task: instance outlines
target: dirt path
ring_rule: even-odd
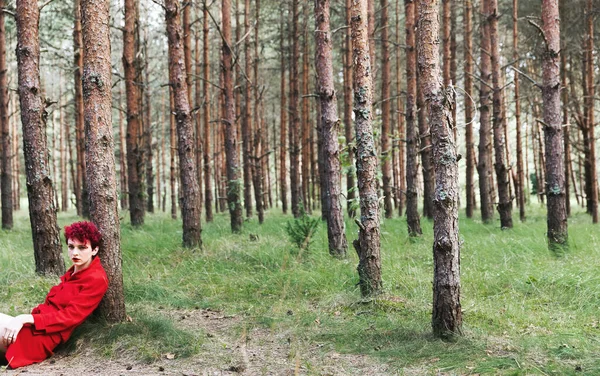
[[[227,316],[218,311],[206,310],[181,310],[167,312],[179,328],[204,334],[206,337],[198,354],[190,358],[180,359],[164,353],[162,359],[152,364],[147,364],[114,354],[112,358],[102,358],[89,350],[67,355],[59,353],[42,363],[20,369],[0,371],[0,375],[14,376],[18,375],[31,376],[70,376],[103,375],[110,376],[167,375],[192,376],[209,375],[213,376],[232,375],[352,375],[370,376],[395,374],[389,368],[366,356],[340,354],[332,350],[328,344],[310,343],[290,338],[290,333],[274,331],[262,328],[253,328],[239,335],[239,328],[244,326],[243,319],[238,316]]]

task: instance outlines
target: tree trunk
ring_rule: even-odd
[[[474,213],[475,205],[474,174],[475,165],[474,156],[475,156],[473,136],[473,131],[474,111],[472,98],[473,92],[473,48],[472,25],[472,4],[471,0],[464,0],[464,14],[463,18],[464,26],[464,60],[465,112],[466,173],[466,214],[467,218],[472,218]]]
[[[90,216],[102,235],[102,248],[100,256],[109,281],[109,287],[99,307],[100,315],[109,322],[119,322],[125,320],[126,316],[123,290],[122,261],[120,242],[120,227],[117,204],[116,175],[115,170],[111,107],[112,99],[111,91],[110,34],[110,18],[109,14],[110,0],[102,1],[82,0],[81,6],[83,43],[85,47],[83,66],[82,86],[84,97],[84,116],[85,124],[87,183],[90,194]]]
[[[202,206],[204,202],[202,184],[203,186],[203,144],[202,121],[202,113],[199,111],[202,106],[202,90],[201,85],[202,69],[200,57],[200,25],[196,25],[194,33],[195,45],[194,69],[195,75],[194,84],[195,94],[194,111],[191,112],[194,119],[195,135],[194,133],[195,147],[195,160],[197,172],[197,179],[199,191],[198,196],[199,203],[200,217],[202,216]],[[198,3],[195,6],[195,12],[198,23],[200,19],[200,9]]]
[[[242,215],[242,208],[240,202],[240,184],[238,175],[239,167],[239,156],[237,144],[237,132],[235,122],[235,106],[233,90],[233,75],[231,41],[231,0],[223,0],[222,7],[222,28],[223,40],[222,53],[223,55],[222,68],[224,80],[224,108],[225,110],[223,120],[225,130],[225,146],[227,178],[227,201],[229,208],[232,233],[241,233],[243,220]]]
[[[41,91],[39,69],[39,8],[36,0],[19,0],[17,4],[16,12],[17,34],[17,47],[18,89],[20,101],[24,156],[25,160],[27,189],[29,202],[29,214],[32,231],[36,269],[36,273],[44,275],[61,275],[66,271],[62,256],[55,204],[53,198],[53,184],[49,174],[50,170],[46,131],[46,122],[47,114]]]
[[[253,154],[252,163],[253,169],[252,173],[257,215],[259,220],[259,224],[264,223],[264,216],[265,198],[263,194],[264,185],[263,184],[264,173],[263,164],[264,160],[269,157],[265,153],[266,148],[264,142],[264,134],[267,128],[262,126],[264,123],[261,116],[261,94],[259,91],[259,73],[258,64],[259,58],[258,54],[260,10],[260,0],[255,0],[255,20],[253,48],[254,47],[253,55],[254,65],[253,63],[254,105],[254,123],[255,127],[253,137]]]
[[[299,208],[301,200],[301,193],[299,149],[299,134],[300,120],[298,110],[298,95],[299,91],[298,78],[298,61],[299,57],[298,34],[298,6],[299,0],[292,0],[292,20],[291,47],[290,75],[289,122],[289,141],[290,163],[290,177],[291,199],[292,213],[297,219],[301,214]]]
[[[422,234],[418,209],[418,161],[417,157],[419,141],[418,130],[416,122],[416,110],[417,87],[416,66],[417,68],[415,27],[416,17],[416,7],[415,0],[405,0],[405,7],[406,53],[406,77],[407,83],[406,106],[406,163],[406,213],[408,230],[409,236],[418,236]]]
[[[487,12],[483,16],[489,18],[489,32],[491,48],[492,83],[493,87],[493,129],[494,149],[495,153],[494,164],[497,179],[498,191],[498,209],[502,229],[512,228],[512,202],[509,192],[509,183],[504,144],[503,124],[502,91],[498,30],[498,0],[489,0]]]
[[[565,178],[565,201],[567,218],[571,212],[570,199],[570,188],[569,179],[572,174],[571,156],[570,137],[570,130],[568,109],[567,102],[568,104],[569,92],[567,83],[566,66],[566,53],[561,53],[561,99],[563,104],[562,109],[562,122],[564,129],[563,135],[564,143],[564,156]],[[578,201],[576,186],[573,186],[576,198]]]
[[[353,61],[354,103],[356,146],[356,164],[361,213],[358,238],[353,243],[359,258],[358,272],[359,276],[359,283],[362,295],[366,297],[380,292],[382,288],[380,249],[380,231],[377,186],[377,155],[374,142],[373,129],[372,93],[373,81],[371,74],[371,62],[369,54],[369,44],[367,18],[367,0],[352,0],[351,9],[351,23],[353,50]]]
[[[201,247],[202,243],[201,236],[201,226],[200,219],[201,215],[199,191],[197,176],[197,166],[195,162],[195,144],[193,134],[193,126],[189,103],[188,86],[184,84],[186,77],[186,70],[183,64],[184,46],[182,46],[182,30],[179,17],[179,5],[178,0],[165,0],[165,11],[167,27],[169,61],[169,83],[173,87],[174,109],[177,125],[178,147],[181,185],[182,189],[181,204],[183,227],[183,246],[191,248],[196,247]]]
[[[209,89],[210,71],[209,48],[209,22],[208,9],[205,2],[202,4],[203,10],[203,83],[202,91],[203,99],[203,135],[204,142],[203,146],[204,170],[205,208],[206,222],[213,222],[213,199],[211,181],[211,161],[212,163],[210,128],[211,130],[210,119],[210,100]]]
[[[434,202],[434,244],[433,249],[434,263],[433,300],[432,327],[435,336],[445,338],[461,333],[462,315],[460,300],[460,253],[458,219],[458,199],[459,195],[458,178],[458,167],[455,144],[453,139],[450,109],[452,105],[453,96],[450,90],[442,87],[440,74],[438,46],[439,30],[438,16],[439,0],[419,0],[418,53],[419,70],[421,79],[420,84],[427,102],[431,129],[436,182]]]
[[[433,201],[434,187],[435,183],[431,147],[432,149],[431,141],[430,126],[427,121],[427,110],[424,94],[421,89],[419,72],[416,70],[417,80],[417,111],[420,153],[422,166],[423,188],[423,215],[429,219],[433,219]],[[418,49],[418,41],[416,45]]]
[[[139,101],[140,96],[139,91],[139,82],[136,82],[139,76],[137,60],[138,52],[138,47],[136,44],[135,32],[137,18],[136,5],[136,0],[125,0],[125,24],[123,30],[123,56],[122,60],[124,69],[126,94],[127,100],[127,162],[130,217],[132,226],[140,226],[144,224],[145,209],[143,185],[143,171],[142,142],[140,116]]]
[[[282,210],[285,215],[287,212],[287,165],[286,161],[287,153],[287,117],[286,88],[287,90],[286,79],[286,52],[284,44],[284,29],[283,16],[282,18],[280,43],[281,65],[281,75],[280,98],[281,102],[280,107],[280,146],[279,150],[280,190],[280,197],[282,204]]]
[[[520,88],[519,74],[515,72],[513,80],[514,84],[515,117],[516,135],[517,172],[517,196],[519,208],[519,215],[522,222],[526,220],[525,207],[525,186],[523,166],[523,159],[521,127]],[[517,61],[519,57],[518,46],[518,0],[513,0],[513,60]]]
[[[243,166],[244,202],[245,209],[247,218],[251,218],[253,214],[252,195],[252,175],[251,168],[252,142],[251,142],[253,131],[251,108],[251,87],[252,83],[247,79],[243,79],[242,89],[244,93],[244,103],[242,109],[243,113],[241,119]],[[245,65],[244,70],[246,74],[250,74],[251,66],[250,39],[249,41],[249,34],[244,40],[244,47]],[[250,33],[250,23],[249,16],[250,0],[245,0],[244,15],[244,35]]]
[[[479,175],[480,207],[482,220],[485,223],[490,223],[493,219],[493,207],[490,159],[491,161],[491,141],[490,136],[491,132],[490,119],[490,101],[491,61],[490,54],[491,50],[489,24],[490,23],[487,0],[481,0],[481,7],[482,20],[480,65],[481,75],[480,92],[480,110],[479,144],[478,149],[479,153],[477,170]]]
[[[6,56],[6,36],[4,16],[4,12],[0,12],[0,111],[0,116],[1,148],[2,152],[0,169],[1,175],[0,185],[1,189],[2,223],[2,228],[8,230],[12,229],[13,225],[13,201],[12,176],[13,172],[12,163],[12,159],[18,156],[12,154],[13,148],[11,144],[12,139],[9,119],[8,106],[8,86]],[[5,0],[0,0],[0,7],[5,8]]]
[[[89,201],[86,187],[85,166],[85,152],[83,114],[83,102],[81,80],[83,65],[83,61],[81,25],[81,0],[74,0],[74,28],[73,32],[74,44],[74,85],[75,91],[74,95],[75,109],[75,144],[77,152],[76,180],[74,182],[74,188],[76,200],[77,214],[79,216],[89,217]]]
[[[123,119],[123,114],[124,112],[122,104],[122,92],[123,91],[119,90],[119,99],[120,103],[119,108],[119,119],[120,141],[120,171],[121,205],[121,209],[125,210],[129,208],[128,202],[127,161],[126,154],[127,156],[126,143],[126,132]]]
[[[546,185],[545,189],[547,202],[547,233],[549,249],[559,253],[567,248],[568,236],[565,189],[565,173],[563,155],[564,146],[562,124],[560,94],[561,87],[560,80],[560,22],[558,4],[558,0],[542,0],[542,14],[543,32],[546,43],[546,49],[543,55],[543,84],[542,88],[543,106],[543,112],[546,154]]]
[[[589,179],[589,194],[587,197],[587,204],[588,210],[591,214],[593,224],[598,223],[598,186],[596,162],[595,139],[595,122],[594,118],[595,100],[595,83],[594,72],[595,68],[594,59],[594,21],[595,17],[593,0],[587,0],[586,5],[586,18],[587,62],[586,68],[587,86],[587,94],[585,97],[585,104],[587,111],[587,128],[589,147]]]
[[[353,75],[352,70],[352,49],[351,30],[349,27],[345,34],[344,65],[344,120],[346,144],[349,168],[346,175],[347,195],[347,209],[349,217],[355,217],[356,212],[353,206],[356,197],[355,174],[353,152],[353,125],[352,116],[353,104],[352,100],[353,84],[352,79]],[[346,0],[346,24],[350,25],[351,21],[350,16],[351,0]]]
[[[69,179],[67,171],[67,159],[66,138],[66,134],[68,131],[68,123],[64,119],[64,106],[62,86],[62,73],[60,79],[60,95],[59,100],[60,110],[60,156],[61,184],[61,211],[65,212],[68,210],[69,202],[68,198],[69,196]]]
[[[20,158],[18,158],[19,152],[19,144],[18,127],[18,123],[15,116],[12,129],[14,151],[13,154],[14,158],[13,159],[14,164],[13,169],[14,174],[12,179],[14,184],[13,189],[13,200],[14,210],[20,210],[20,199],[21,185],[19,177],[21,170]],[[12,113],[17,113],[17,101],[13,99],[12,103],[13,111],[9,111]]]
[[[182,15],[182,29],[183,51],[185,75],[185,82],[187,89],[188,104],[192,104],[192,95],[193,91],[192,80],[192,49],[191,38],[192,34],[191,29],[191,10],[192,2],[183,1],[180,6],[183,6],[181,17]]]
[[[306,212],[310,214],[312,211],[310,203],[310,197],[309,192],[310,188],[310,135],[311,131],[309,97],[309,47],[306,27],[308,22],[304,22],[303,36],[302,70],[301,81],[302,90],[301,99],[301,135],[300,139],[301,155],[301,173],[302,179],[301,185],[302,189],[301,194],[301,198],[302,204]],[[308,14],[304,13],[304,19],[308,20]],[[306,6],[302,9],[307,10],[309,6]]]
[[[154,213],[154,188],[153,155],[153,135],[152,128],[151,105],[150,77],[149,66],[150,57],[148,51],[148,46],[147,25],[144,31],[144,55],[145,59],[144,64],[145,87],[144,92],[144,100],[145,104],[144,111],[144,156],[146,185],[146,208],[149,213]]]
[[[176,185],[176,152],[177,148],[176,133],[176,128],[174,111],[175,107],[174,100],[174,91],[172,87],[173,86],[169,86],[169,92],[170,104],[169,108],[170,128],[169,138],[170,140],[169,144],[170,154],[170,179],[171,213],[171,219],[177,219],[177,203],[176,192],[177,194]]]
[[[343,209],[341,203],[341,188],[340,183],[341,177],[339,157],[338,132],[340,121],[337,115],[337,102],[335,94],[332,55],[332,43],[330,29],[330,0],[315,0],[315,7],[315,68],[317,76],[317,93],[319,97],[320,107],[321,136],[323,145],[323,164],[327,191],[322,192],[328,199],[327,221],[329,249],[330,255],[344,259],[347,249],[347,241],[345,235],[345,225],[343,219]]]
[[[387,0],[381,0],[381,48],[382,70],[381,74],[382,86],[382,103],[381,107],[382,115],[381,147],[383,191],[384,199],[384,212],[386,218],[392,218],[393,214],[392,191],[392,149],[390,143],[391,103],[390,60],[388,45],[388,4]]]
[[[406,181],[405,146],[406,132],[404,120],[404,103],[402,97],[402,87],[401,83],[403,78],[401,67],[402,56],[399,50],[396,54],[396,84],[397,88],[396,93],[397,110],[398,118],[398,131],[394,133],[395,143],[395,148],[397,155],[397,166],[395,169],[395,192],[398,212],[399,216],[403,215],[406,202]],[[396,0],[396,42],[399,46],[401,43],[400,0]]]

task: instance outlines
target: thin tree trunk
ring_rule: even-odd
[[[242,109],[243,113],[241,119],[243,167],[244,203],[247,218],[251,218],[253,214],[252,195],[252,168],[250,160],[252,153],[252,141],[253,129],[251,109],[251,97],[252,83],[244,79],[241,85],[244,93],[244,103]],[[250,75],[251,67],[251,61],[250,42],[249,36],[244,39],[245,73]],[[245,0],[244,13],[244,35],[250,33],[250,22],[249,17],[250,0]]]
[[[564,147],[561,112],[560,89],[560,21],[558,5],[558,0],[542,0],[542,14],[543,32],[546,43],[546,49],[543,55],[543,84],[542,88],[543,104],[543,112],[546,153],[546,175],[547,183],[545,189],[547,200],[547,233],[549,249],[558,252],[563,251],[568,245],[568,232],[565,189],[565,174],[563,154]]]
[[[417,72],[417,111],[419,138],[419,143],[422,169],[423,185],[423,216],[433,219],[433,201],[434,187],[435,183],[431,147],[432,149],[431,141],[430,126],[427,120],[427,109],[424,95],[421,88],[419,72]],[[416,45],[418,49],[418,43]]]
[[[308,14],[305,13],[309,6],[304,6],[304,28],[303,32],[304,36],[302,46],[303,51],[302,56],[302,66],[301,85],[302,89],[301,100],[301,134],[300,138],[301,156],[301,188],[302,186],[301,196],[302,204],[306,212],[310,214],[312,211],[310,203],[309,187],[310,185],[310,148],[309,144],[310,140],[310,131],[309,96],[309,48],[307,34],[307,26]]]
[[[74,100],[75,104],[75,144],[77,152],[77,175],[74,184],[74,188],[76,200],[77,216],[89,217],[89,209],[84,208],[88,203],[85,172],[84,132],[83,115],[83,101],[81,83],[81,78],[83,66],[82,38],[81,29],[81,0],[74,0],[74,27],[73,31],[74,47],[74,80],[75,96]]]
[[[188,104],[192,104],[192,96],[193,90],[192,81],[192,46],[191,39],[192,35],[191,28],[191,10],[192,2],[182,1],[180,5],[183,7],[181,17],[182,15],[182,34],[185,76],[185,82],[187,89]]]
[[[174,92],[173,88],[169,85],[170,101],[169,113],[170,123],[169,143],[170,155],[170,185],[171,207],[171,219],[177,219],[177,202],[176,193],[177,195],[176,186],[176,152],[177,148],[176,133],[176,128],[174,110],[175,106],[174,101]]]
[[[110,0],[102,1],[82,0],[81,7],[83,44],[85,48],[83,65],[82,86],[84,96],[84,116],[85,124],[87,183],[90,194],[90,216],[102,235],[101,257],[109,282],[109,287],[99,307],[100,315],[109,322],[119,322],[125,320],[126,316],[124,298],[118,208],[112,127],[111,105],[112,101],[111,89],[110,36],[110,18],[109,14]]]
[[[283,213],[287,214],[287,162],[286,164],[287,150],[286,146],[287,144],[287,110],[288,112],[287,104],[286,91],[287,87],[286,82],[286,52],[284,44],[284,19],[282,16],[280,43],[281,65],[280,106],[280,131],[279,164],[280,175],[279,179],[282,208]]]
[[[224,116],[222,121],[224,124],[227,179],[227,201],[229,208],[232,232],[237,233],[241,232],[243,219],[242,214],[242,208],[240,202],[240,184],[238,175],[239,167],[239,154],[237,144],[237,131],[235,121],[235,106],[233,90],[233,75],[231,41],[231,0],[223,0],[222,7],[222,13],[223,55],[222,68],[224,80]]]
[[[211,128],[210,121],[210,102],[209,89],[210,71],[209,48],[209,22],[208,9],[205,1],[203,4],[203,79],[203,125],[204,143],[203,147],[204,161],[204,168],[205,208],[206,222],[213,222],[213,199],[211,183],[211,165],[212,155],[210,132]]]
[[[498,209],[502,229],[508,229],[513,227],[512,220],[512,202],[509,193],[509,186],[508,171],[504,146],[503,121],[503,115],[502,100],[503,102],[501,75],[499,46],[498,25],[498,18],[499,16],[497,0],[489,0],[487,12],[483,15],[489,19],[489,24],[491,51],[492,83],[493,87],[493,129],[494,149],[495,153],[494,164],[497,179],[498,191]]]
[[[595,122],[594,118],[595,112],[595,81],[594,74],[595,66],[593,57],[594,55],[594,21],[595,17],[593,0],[587,0],[586,5],[586,29],[587,51],[587,63],[586,67],[587,85],[587,95],[585,99],[587,111],[587,125],[589,148],[589,166],[590,171],[588,180],[590,181],[589,195],[587,199],[588,203],[588,209],[592,216],[592,221],[594,224],[598,223],[598,184],[596,163],[595,136]]]
[[[62,80],[62,73],[60,79],[60,94],[59,98],[60,114],[60,159],[61,181],[61,211],[66,212],[68,209],[69,204],[68,200],[69,190],[69,179],[67,171],[67,161],[66,138],[66,134],[68,131],[68,123],[65,121],[63,101]]]
[[[139,82],[136,82],[139,76],[137,59],[138,53],[135,37],[137,14],[135,0],[125,0],[125,24],[123,28],[123,56],[122,60],[124,69],[126,94],[127,100],[127,162],[130,217],[132,226],[140,226],[144,224],[145,210],[143,186],[143,171],[142,144],[139,102],[140,97],[139,88]]]
[[[12,159],[17,156],[12,154],[13,149],[11,143],[12,139],[9,119],[8,106],[8,85],[6,55],[6,36],[4,16],[4,12],[0,12],[0,116],[1,148],[2,152],[0,169],[1,177],[0,182],[1,190],[2,222],[2,228],[8,230],[13,228],[13,186],[12,176],[13,172],[12,165]],[[0,0],[0,7],[5,8],[5,0]]]
[[[45,129],[47,113],[43,99],[40,85],[39,62],[40,51],[39,44],[39,8],[36,0],[19,0],[17,4],[16,12],[17,34],[17,47],[18,89],[20,101],[23,142],[23,149],[25,160],[27,189],[29,202],[29,214],[32,232],[36,269],[36,273],[44,275],[61,275],[66,271],[62,256],[55,203],[53,199],[53,185],[50,175],[49,156]]]
[[[572,175],[571,153],[570,136],[570,129],[568,107],[567,105],[569,96],[569,88],[567,84],[566,63],[566,53],[561,53],[561,99],[563,104],[562,109],[562,124],[564,128],[563,138],[564,140],[564,156],[565,178],[565,201],[567,218],[571,214],[570,197],[570,188],[569,179]],[[578,201],[576,186],[573,186],[576,198]]]
[[[203,186],[203,144],[202,121],[202,116],[199,110],[202,106],[202,95],[201,82],[202,70],[200,58],[200,26],[196,25],[194,33],[195,47],[194,69],[195,73],[194,85],[195,93],[194,111],[192,113],[194,120],[195,132],[194,136],[195,142],[195,160],[197,172],[197,180],[199,189],[198,194],[200,218],[202,214],[202,205],[204,204],[202,184]],[[200,8],[195,4],[195,13],[198,22],[200,19]]]
[[[13,159],[14,164],[13,169],[14,174],[12,179],[14,184],[13,189],[13,203],[15,211],[20,210],[20,198],[21,186],[19,177],[21,169],[20,158],[18,158],[19,152],[19,144],[18,127],[18,123],[15,116],[13,121],[12,130],[14,151],[13,154],[14,158]],[[17,100],[12,100],[12,109],[11,113],[16,113],[17,109]]]
[[[520,87],[519,74],[515,74],[513,78],[514,88],[516,139],[517,169],[517,195],[519,210],[519,215],[522,222],[526,220],[525,207],[525,185],[523,167],[523,154],[521,128]],[[518,0],[513,0],[513,60],[517,61],[519,57],[518,44]]]
[[[125,210],[129,208],[128,201],[128,185],[127,176],[128,178],[127,169],[126,131],[125,129],[123,116],[124,112],[122,105],[119,105],[119,119],[120,141],[120,170],[121,205],[121,209]],[[119,99],[122,104],[122,93],[120,89],[119,94]]]
[[[404,103],[402,99],[402,84],[401,55],[400,51],[396,51],[396,84],[397,88],[396,92],[397,98],[398,130],[395,134],[397,159],[397,163],[395,179],[395,187],[397,206],[399,216],[403,215],[406,204],[406,181],[405,146],[406,132],[404,118]],[[400,0],[396,0],[396,44],[401,45],[401,39],[400,4]]]
[[[300,121],[298,107],[298,95],[299,91],[298,76],[299,78],[298,69],[299,52],[298,39],[298,22],[299,15],[298,6],[299,0],[292,0],[292,32],[290,36],[291,42],[290,80],[289,117],[289,141],[290,163],[290,177],[291,199],[292,213],[296,218],[301,215],[299,207],[301,201],[300,162],[299,156],[300,152],[299,145],[299,135]]]
[[[416,71],[417,67],[415,26],[416,24],[416,5],[415,0],[405,0],[406,57],[406,78],[407,82],[406,105],[406,142],[407,146],[406,169],[406,213],[408,230],[409,236],[418,236],[422,234],[418,209],[418,160],[417,155],[418,151],[419,139],[418,130],[416,122],[416,114],[417,82]]]
[[[490,21],[488,15],[489,13],[487,0],[481,0],[481,6],[482,22],[481,43],[480,68],[481,72],[480,95],[480,107],[479,148],[479,155],[477,168],[479,176],[480,206],[482,221],[487,224],[493,220],[493,200],[491,178],[491,168],[490,163],[491,157],[491,141],[490,136],[491,132],[490,119],[490,101],[491,61],[490,54],[491,50],[489,25]]]
[[[152,128],[151,105],[150,77],[149,66],[150,57],[148,51],[148,47],[147,24],[144,33],[144,55],[145,59],[144,64],[145,87],[144,92],[144,100],[145,104],[144,111],[144,150],[145,175],[146,179],[146,208],[149,213],[154,213],[154,182],[153,159],[153,133]]]
[[[392,191],[392,150],[390,142],[391,89],[390,80],[390,59],[388,47],[388,4],[387,0],[381,0],[381,56],[382,62],[381,66],[382,94],[381,114],[382,124],[381,138],[382,162],[382,172],[385,218],[392,218],[393,214]]]
[[[439,0],[419,0],[418,59],[421,79],[420,83],[427,102],[431,129],[435,171],[434,224],[434,243],[433,247],[434,261],[432,328],[435,336],[444,338],[461,334],[462,316],[460,301],[460,253],[458,219],[458,199],[459,195],[456,147],[453,139],[451,110],[453,97],[449,90],[442,87],[440,74],[438,46],[439,30],[438,12]]]
[[[473,131],[474,112],[473,103],[473,57],[472,15],[472,4],[471,0],[464,0],[464,14],[463,18],[464,26],[464,67],[465,105],[465,133],[466,155],[466,214],[467,218],[472,218],[474,213],[475,205],[474,174],[475,165],[474,160],[475,152],[474,148]]]
[[[363,296],[369,296],[380,292],[382,288],[380,248],[380,231],[377,186],[377,158],[373,133],[373,113],[372,109],[373,81],[371,74],[371,60],[369,54],[369,40],[367,20],[367,0],[352,0],[351,9],[351,23],[354,67],[353,71],[356,150],[356,164],[361,213],[358,238],[353,243],[359,258],[358,272],[360,289]]]
[[[252,174],[257,216],[261,225],[264,221],[264,210],[265,202],[263,194],[263,161],[266,157],[264,154],[263,132],[265,131],[262,126],[260,106],[261,108],[260,100],[258,68],[258,45],[259,31],[260,9],[260,0],[255,0],[255,22],[253,48],[254,46],[253,57],[253,89],[254,99],[254,132],[253,136]]]
[[[353,104],[352,100],[353,84],[352,80],[353,76],[352,67],[352,47],[351,30],[349,27],[345,34],[344,65],[344,120],[346,144],[348,159],[348,163],[350,166],[347,171],[346,178],[347,192],[346,190],[347,204],[347,209],[349,217],[353,218],[356,214],[354,207],[354,203],[356,196],[355,173],[353,152],[353,123],[352,118]],[[346,0],[346,24],[350,25],[351,21],[350,14],[351,0]]]
[[[183,64],[184,46],[182,46],[182,30],[179,17],[179,4],[177,0],[165,0],[165,11],[167,27],[169,61],[169,83],[173,87],[174,109],[177,125],[178,147],[181,185],[182,189],[181,204],[183,227],[183,247],[202,247],[200,216],[201,218],[200,197],[200,190],[198,185],[195,146],[193,134],[193,125],[189,102],[188,86],[184,84],[186,77],[186,70]]]
[[[327,190],[321,193],[328,197],[327,220],[329,251],[332,256],[342,258],[346,256],[347,248],[347,241],[345,235],[345,225],[343,219],[343,209],[341,203],[341,175],[339,158],[338,133],[340,121],[337,115],[337,100],[335,94],[333,70],[332,45],[330,26],[330,0],[315,0],[315,68],[317,76],[317,92],[320,103],[320,111],[321,135],[323,146],[323,164]]]

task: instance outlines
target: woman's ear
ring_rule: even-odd
[[[92,250],[92,254],[93,256],[97,255],[98,251],[99,251],[99,247],[97,247]]]

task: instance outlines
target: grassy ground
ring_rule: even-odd
[[[544,211],[533,204],[526,223],[516,222],[513,230],[500,231],[499,224],[487,225],[461,217],[462,306],[464,314],[464,337],[449,343],[434,339],[430,333],[432,262],[432,224],[423,220],[424,237],[415,240],[407,238],[405,219],[386,220],[382,225],[382,255],[384,294],[374,300],[362,301],[357,287],[356,254],[351,248],[347,261],[334,260],[327,254],[326,226],[321,225],[310,252],[297,257],[284,229],[287,218],[273,208],[262,227],[253,220],[244,223],[244,233],[238,236],[230,234],[228,217],[221,215],[203,229],[204,249],[190,250],[181,248],[181,223],[161,213],[148,216],[142,229],[132,229],[126,220],[122,221],[122,246],[126,301],[132,321],[108,327],[87,327],[85,331],[94,330],[91,343],[107,355],[117,350],[131,353],[142,360],[152,360],[167,352],[192,357],[200,351],[202,336],[175,327],[162,311],[207,308],[244,317],[244,324],[239,326],[240,333],[250,325],[291,333],[292,340],[317,344],[326,352],[332,349],[345,354],[366,354],[401,374],[454,374],[543,375],[600,375],[600,278],[596,270],[600,260],[598,227],[584,213],[575,213],[569,220],[569,252],[559,257],[549,252],[546,247]],[[0,312],[14,314],[26,312],[42,300],[56,279],[35,276],[28,217],[23,212],[16,215],[15,230],[0,232]],[[61,226],[78,219],[71,213],[59,215]],[[348,222],[349,242],[356,238],[356,225]]]

